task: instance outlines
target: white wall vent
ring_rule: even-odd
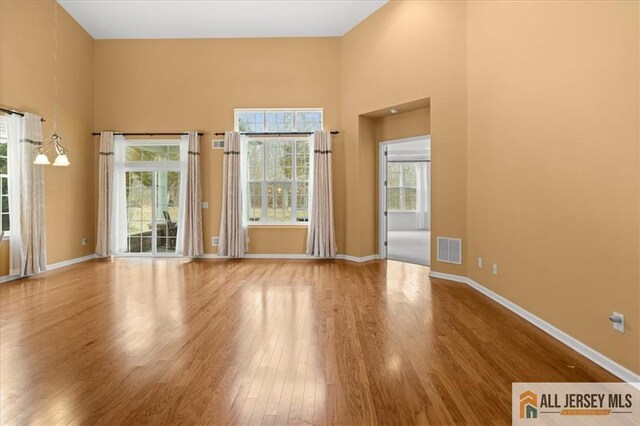
[[[215,149],[224,149],[224,140],[213,140],[212,143],[212,148]]]
[[[212,246],[218,246],[219,244],[219,237],[212,237]]]
[[[462,260],[461,249],[462,243],[461,239],[450,238],[444,237],[437,237],[437,261],[458,264],[462,264]]]

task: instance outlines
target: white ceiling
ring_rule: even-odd
[[[163,0],[58,0],[59,4],[86,30],[96,39],[205,38],[293,37],[341,36],[387,2],[387,0],[290,0],[286,1],[258,0]]]

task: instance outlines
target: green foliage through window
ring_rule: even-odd
[[[309,138],[267,138],[259,140],[250,139],[247,144],[247,217],[250,222],[274,223],[303,222],[308,222],[310,157]]]
[[[6,233],[10,230],[9,199],[8,163],[8,138],[6,122],[3,115],[0,119],[0,229]]]
[[[417,203],[417,195],[416,191],[417,181],[417,163],[409,162],[387,162],[387,211],[416,211]]]

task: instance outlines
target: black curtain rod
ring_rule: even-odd
[[[20,116],[24,116],[25,114],[25,113],[15,110],[0,107],[0,111],[4,112],[4,113],[20,115]],[[47,121],[43,118],[41,118],[41,121],[43,122]]]
[[[242,135],[255,136],[285,136],[306,135],[310,135],[314,132],[241,132]],[[223,132],[218,132],[213,135],[219,136],[223,136],[226,134]],[[339,134],[339,131],[331,131],[330,133],[333,135]]]
[[[185,132],[177,133],[158,133],[152,132],[136,133],[114,132],[114,135],[133,136],[179,136],[186,135],[189,134]],[[102,133],[98,132],[94,132],[93,131],[92,136],[98,136]],[[206,133],[201,132],[198,132],[198,136],[202,136]]]
[[[428,163],[432,161],[430,160],[389,160],[386,162],[391,163],[423,163],[421,162]]]

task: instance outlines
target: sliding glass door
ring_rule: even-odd
[[[125,171],[126,188],[127,240],[127,253],[175,253],[178,227],[179,203],[180,173],[176,171]]]

